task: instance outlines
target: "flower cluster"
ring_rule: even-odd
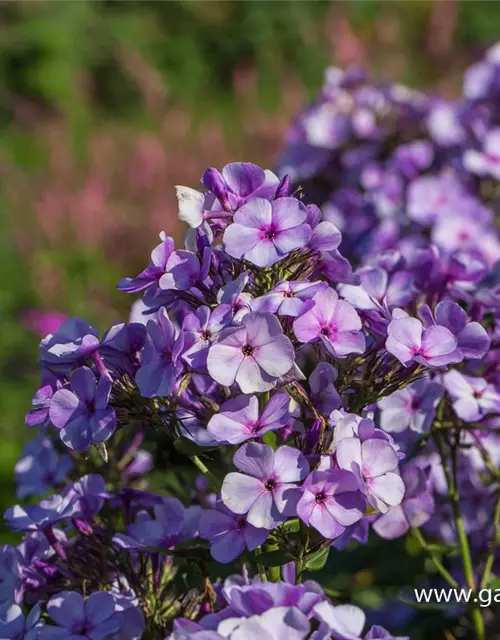
[[[440,579],[474,588],[488,585],[500,570],[496,549],[500,524],[499,471],[500,355],[500,240],[494,226],[497,197],[500,65],[497,48],[465,75],[464,98],[452,104],[393,86],[373,86],[358,70],[330,71],[319,101],[298,118],[278,175],[249,163],[234,163],[203,173],[203,191],[177,186],[180,219],[188,224],[184,249],[163,233],[144,271],[119,282],[120,291],[140,294],[128,323],[115,325],[102,335],[81,319],[71,319],[40,342],[41,383],[25,422],[39,431],[16,466],[20,498],[39,495],[41,502],[12,506],[4,515],[10,529],[24,534],[21,544],[0,549],[0,637],[84,640],[182,639],[394,639],[378,624],[365,631],[365,615],[357,606],[331,601],[309,575],[326,565],[330,551],[366,544],[371,533],[387,541],[410,534],[432,558]],[[478,640],[484,640],[484,619],[474,612],[472,619]],[[228,565],[239,574],[229,578],[221,565]]]

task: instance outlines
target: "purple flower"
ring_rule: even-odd
[[[365,625],[366,617],[363,611],[357,607],[349,604],[334,606],[325,601],[318,604],[314,607],[314,614],[328,629],[331,634],[331,638],[339,640],[361,640],[363,628]],[[408,636],[396,638],[380,626],[373,626],[365,636],[365,640],[374,640],[378,638],[382,640],[409,640]],[[320,636],[326,639],[328,635]]]
[[[340,358],[352,353],[362,353],[365,349],[365,339],[361,331],[362,323],[357,313],[349,303],[339,299],[337,294],[332,288],[317,293],[309,304],[310,308],[294,321],[293,326],[294,332],[299,341],[306,343],[321,340],[326,349],[333,355]]]
[[[262,198],[256,198],[249,201],[240,208],[234,215],[234,222],[226,228],[223,239],[225,248],[228,254],[235,258],[243,258],[260,267],[269,267],[295,249],[305,246],[311,238],[311,228],[306,222],[307,210],[296,198],[285,197],[271,202]]]
[[[314,614],[318,619],[326,624],[333,638],[340,640],[361,640],[363,628],[365,625],[366,617],[363,611],[354,605],[340,605],[334,606],[325,601],[317,604],[314,608]]]
[[[487,383],[484,378],[467,376],[456,370],[453,370],[446,373],[443,377],[443,382],[447,391],[453,399],[453,408],[458,417],[466,421],[471,422],[480,420],[485,416],[489,414],[500,414],[500,394],[493,385]]]
[[[61,382],[49,373],[50,383],[42,384],[42,385],[35,394],[32,399],[32,408],[26,413],[25,423],[28,427],[37,426],[43,429],[50,425],[49,412],[50,404],[55,391],[62,386]],[[43,375],[45,379],[47,376]]]
[[[235,618],[224,620],[218,625],[219,637],[234,640],[241,640],[253,638],[260,638],[264,640],[304,640],[310,633],[310,623],[307,618],[297,607],[275,607],[260,615],[254,615],[247,619]],[[205,640],[210,640],[208,635]]]
[[[55,494],[37,504],[27,505],[25,508],[17,505],[10,507],[5,511],[4,518],[5,522],[12,530],[17,532],[26,531],[39,531],[44,532],[60,522],[69,520],[75,514],[75,505],[73,496],[64,497]]]
[[[24,562],[23,557],[19,549],[11,545],[2,545],[0,548],[0,607],[4,608],[16,603],[22,603],[22,571],[24,567]]]
[[[338,371],[330,363],[324,362],[320,362],[315,368],[309,378],[309,383],[314,404],[315,407],[319,413],[329,416],[333,411],[341,406],[342,402],[334,384],[338,376]]]
[[[52,621],[56,623],[56,627],[47,625],[42,629],[39,636],[40,640],[95,640],[107,638],[120,629],[123,622],[122,613],[115,613],[115,600],[111,594],[104,592],[93,592],[86,601],[78,592],[63,591],[51,598],[47,605],[47,611]]]
[[[456,303],[449,299],[445,299],[438,303],[435,310],[435,320],[431,311],[427,305],[423,305],[419,310],[419,315],[425,326],[431,326],[435,324],[446,327],[457,339],[458,347],[465,358],[476,359],[482,358],[488,351],[490,347],[490,339],[486,331],[482,325],[477,322],[468,322],[467,315],[465,311]]]
[[[259,402],[256,396],[241,395],[224,403],[217,414],[210,419],[207,428],[213,437],[219,442],[234,444],[238,444],[252,438],[259,438],[269,431],[283,428],[289,420],[289,410],[290,398],[286,392],[272,396],[259,417]]]
[[[386,349],[393,355],[406,367],[410,366],[414,361],[429,367],[441,367],[448,364],[462,361],[464,355],[457,347],[458,342],[454,335],[445,327],[435,325],[424,329],[421,321],[406,315],[402,317],[396,312],[401,310],[395,310],[393,318],[388,327],[388,337],[386,341]]]
[[[129,293],[134,293],[139,292],[158,282],[165,272],[168,260],[174,249],[174,243],[173,238],[166,236],[163,231],[160,235],[161,243],[151,252],[151,259],[147,267],[137,276],[133,278],[129,277],[123,278],[118,285],[119,290]]]
[[[215,344],[210,347],[207,362],[209,374],[218,383],[229,386],[237,382],[244,394],[271,390],[275,386],[277,378],[285,375],[291,369],[294,362],[295,352],[291,341],[283,334],[281,326],[277,318],[270,313],[250,313],[245,315],[240,326],[227,328],[221,331]]]
[[[483,142],[483,151],[478,151],[471,149],[465,151],[463,158],[463,162],[466,169],[472,173],[482,176],[490,176],[496,179],[500,179],[500,128],[494,128],[487,133]]]
[[[31,610],[25,619],[25,617],[20,606],[16,605],[11,605],[0,614],[0,637],[3,640],[38,640],[40,631],[43,627],[45,623],[41,619],[41,608],[38,602]]]
[[[275,313],[281,316],[287,316],[296,317],[300,315],[304,306],[304,301],[310,299],[319,291],[328,287],[327,283],[320,281],[315,282],[301,281],[283,281],[277,285],[266,294],[251,301],[250,306],[253,311],[257,311]]]
[[[106,485],[102,476],[98,474],[87,474],[78,481],[71,485],[65,492],[65,497],[73,501],[75,506],[75,517],[83,520],[88,523],[92,522],[93,518],[101,509],[104,504],[105,500],[109,495],[106,490]]]
[[[59,428],[61,440],[70,448],[76,451],[86,451],[92,443],[102,442],[110,438],[116,427],[116,419],[115,410],[109,405],[112,383],[108,377],[102,376],[97,380],[93,371],[87,367],[81,367],[72,375],[69,388],[61,389],[55,393],[50,406],[50,418],[55,427]]]
[[[216,339],[221,330],[231,324],[233,314],[231,306],[226,304],[220,304],[212,311],[206,306],[200,307],[194,312],[186,314],[182,327],[184,334],[185,350],[182,357],[189,365],[192,370],[199,371],[206,371],[206,362],[209,348]]]
[[[78,318],[70,318],[54,333],[47,336],[40,342],[39,349],[41,362],[51,369],[58,370],[67,370],[79,364],[83,364],[90,356],[98,350],[99,346],[98,332],[86,322]]]
[[[51,441],[47,438],[40,436],[25,445],[22,456],[16,464],[15,468],[18,496],[22,498],[29,496],[42,494],[65,480],[73,465],[71,458],[65,454],[59,454],[54,448]]]
[[[334,470],[330,472],[315,471],[308,476],[302,487],[302,496],[297,505],[297,514],[302,521],[318,530],[326,539],[334,539],[343,533],[346,527],[354,524],[362,518],[365,510],[365,501],[360,492],[358,482],[355,476],[347,471]]]
[[[280,180],[270,170],[264,170],[254,164],[237,162],[224,166],[221,172],[214,168],[210,168],[203,174],[202,182],[207,189],[212,192],[219,201],[225,211],[234,211],[252,198],[263,198],[270,199],[274,197]]]
[[[405,488],[398,471],[399,458],[392,444],[381,438],[370,438],[362,441],[357,437],[347,437],[340,440],[337,445],[336,456],[338,466],[342,469],[349,471],[355,475],[359,482],[361,491],[365,494],[369,503],[382,513],[386,512],[390,506],[395,506],[401,503]]]
[[[211,258],[211,251],[208,247],[204,250],[201,264],[197,254],[190,251],[182,250],[175,251],[170,255],[165,268],[165,272],[161,277],[159,281],[159,285],[162,290],[186,291],[198,284],[203,282],[207,277],[210,268]]]
[[[357,309],[368,311],[383,311],[398,306],[403,306],[409,304],[415,295],[415,291],[413,287],[414,278],[408,271],[400,271],[391,276],[383,269],[379,267],[366,267],[356,272],[360,279],[360,286],[344,285],[340,287],[340,294]]]
[[[189,516],[192,515],[190,511],[185,509],[181,502],[175,498],[169,498],[154,506],[154,519],[145,511],[139,512],[135,523],[128,526],[126,535],[118,534],[114,536],[114,541],[123,548],[142,549],[149,547],[166,549],[179,542],[183,536],[183,527],[191,524]],[[190,537],[195,537],[196,533],[190,532]]]
[[[301,494],[296,484],[307,476],[309,469],[307,461],[300,451],[286,445],[275,451],[269,446],[256,443],[246,443],[235,453],[233,460],[234,464],[242,473],[229,473],[224,480],[221,492],[222,501],[234,513],[247,515],[248,522],[256,527],[270,529],[277,523],[285,521],[289,517],[295,515],[297,502]]]
[[[148,338],[141,354],[141,365],[136,375],[136,381],[142,395],[146,397],[165,396],[172,394],[174,390],[178,375],[182,372],[183,368],[181,357],[184,346],[184,338],[183,333],[177,330],[168,316],[166,310],[162,307],[158,313],[157,320],[150,320],[147,324]]]
[[[393,433],[400,433],[409,428],[418,433],[427,432],[434,418],[435,411],[443,392],[442,387],[439,383],[428,380],[420,380],[415,383],[388,396],[378,401],[378,407],[381,411],[380,424],[383,430]]]
[[[410,463],[403,466],[401,473],[402,479],[405,486],[405,492],[403,500],[400,505],[392,507],[375,521],[373,528],[380,537],[391,540],[403,535],[411,528],[417,528],[423,526],[431,517],[434,511],[434,499],[428,488],[427,476],[424,470],[414,463]]]
[[[239,514],[235,514],[221,504],[215,509],[208,510],[203,513],[200,522],[200,537],[211,542],[210,553],[216,561],[224,564],[232,561],[241,555],[245,549],[252,551],[265,542],[269,531],[264,528],[257,528],[247,522],[246,516]]]

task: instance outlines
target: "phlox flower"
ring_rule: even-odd
[[[423,433],[427,431],[434,418],[437,405],[443,393],[442,385],[436,382],[428,380],[420,380],[405,388],[397,391],[378,401],[377,405],[381,412],[380,417],[380,425],[383,430],[393,433],[400,433],[409,428],[418,433]]]
[[[37,640],[45,622],[41,617],[41,607],[38,602],[30,611],[26,617],[24,615],[20,606],[16,605],[11,605],[0,613],[0,637],[4,640]]]
[[[270,529],[277,523],[285,521],[289,517],[296,515],[296,505],[301,493],[296,484],[307,476],[309,469],[307,461],[300,451],[292,447],[283,446],[275,451],[269,446],[256,443],[246,443],[235,453],[233,460],[234,464],[241,473],[229,473],[224,480],[221,492],[222,501],[234,513],[247,515],[248,522],[256,527]]]
[[[424,329],[421,320],[397,313],[401,310],[395,310],[392,321],[388,325],[388,337],[386,341],[386,349],[393,355],[406,367],[416,362],[429,367],[440,367],[463,360],[463,354],[458,348],[458,342],[454,335],[446,327],[434,325]]]
[[[60,431],[60,438],[68,447],[76,451],[85,451],[90,447],[91,443],[102,442],[110,438],[116,427],[116,417],[114,408],[109,405],[112,383],[109,378],[102,376],[98,379],[92,370],[87,367],[81,367],[71,376],[69,388],[59,389],[53,396],[50,407],[49,415],[52,422]]]
[[[333,355],[340,358],[353,353],[362,353],[365,349],[365,339],[361,331],[362,323],[356,311],[347,301],[339,300],[337,294],[333,289],[329,288],[317,293],[309,303],[309,308],[300,317],[296,318],[293,324],[294,333],[300,342],[316,342],[320,340],[328,351]]]
[[[362,441],[357,437],[345,437],[338,442],[336,452],[336,459],[339,467],[354,474],[358,480],[361,490],[366,496],[369,503],[376,509],[383,513],[387,511],[389,507],[400,504],[404,494],[405,488],[398,471],[399,458],[391,443],[381,438],[370,438]]]
[[[136,373],[136,381],[142,395],[146,397],[165,396],[170,395],[174,390],[178,375],[182,372],[184,366],[181,360],[181,356],[184,348],[184,334],[176,328],[168,316],[166,310],[162,307],[159,312],[156,320],[150,320],[147,324],[148,338],[141,354],[141,366]]]
[[[57,626],[46,625],[42,628],[38,637],[42,640],[95,640],[99,638],[103,639],[109,637],[120,629],[123,623],[123,615],[115,612],[115,600],[111,594],[104,592],[93,592],[86,601],[78,592],[63,591],[52,597],[47,604],[47,611],[50,618]]]
[[[481,420],[486,414],[500,414],[500,394],[493,384],[488,384],[484,378],[478,377],[467,376],[456,370],[453,370],[446,373],[443,377],[443,382],[447,391],[453,399],[453,408],[458,417],[463,420],[471,422]]]
[[[228,254],[235,258],[243,258],[260,267],[269,267],[295,249],[305,246],[311,237],[312,232],[310,226],[306,222],[307,212],[304,206],[296,198],[284,197],[270,202],[262,198],[256,198],[249,201],[240,208],[234,215],[234,222],[226,228],[223,239],[225,248]]]
[[[210,347],[207,360],[208,372],[215,381],[228,387],[237,382],[244,394],[271,390],[276,384],[277,378],[286,374],[291,369],[294,362],[295,352],[291,341],[284,335],[278,319],[270,313],[249,313],[243,317],[241,325],[224,329],[220,332],[217,341]]]
[[[200,522],[200,537],[211,542],[210,553],[217,562],[228,563],[240,556],[245,549],[252,551],[265,542],[269,531],[264,528],[258,528],[248,523],[245,515],[233,513],[222,504],[218,504],[216,509],[207,510],[202,514]]]
[[[373,528],[380,537],[391,540],[403,535],[411,528],[417,528],[423,526],[431,517],[434,511],[434,498],[429,490],[427,476],[424,470],[414,463],[408,463],[401,469],[401,475],[405,488],[404,497],[400,505],[392,506],[374,522]]]
[[[209,421],[207,429],[218,442],[227,442],[231,444],[238,444],[252,438],[259,438],[269,431],[283,428],[289,420],[289,410],[290,398],[287,392],[273,395],[259,416],[259,402],[256,396],[241,395],[224,403],[218,412]]]
[[[365,510],[365,501],[359,490],[358,482],[355,476],[347,471],[334,470],[329,472],[315,471],[308,476],[302,487],[302,495],[297,505],[297,514],[302,521],[316,529],[327,539],[333,539],[345,532],[345,527],[354,524],[362,518]]]

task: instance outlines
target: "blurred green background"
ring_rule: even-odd
[[[105,0],[52,2],[19,0],[0,3],[0,281],[0,465],[1,511],[13,500],[13,466],[23,441],[29,436],[23,419],[38,381],[36,362],[39,325],[48,326],[40,312],[56,312],[83,316],[100,328],[127,317],[131,298],[114,290],[120,276],[135,274],[143,267],[161,229],[180,238],[173,188],[176,183],[196,186],[205,166],[221,166],[230,160],[249,160],[271,168],[294,116],[320,88],[325,66],[360,63],[370,67],[374,75],[422,87],[433,87],[451,96],[459,92],[461,71],[499,36],[500,2],[431,0],[326,2],[322,1],[263,2],[229,1],[110,2]]]

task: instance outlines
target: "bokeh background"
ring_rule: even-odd
[[[286,132],[295,115],[320,88],[325,66],[357,63],[369,67],[375,76],[455,95],[459,91],[462,71],[499,37],[500,3],[477,0],[331,1],[220,1],[110,2],[105,0],[29,1],[1,2],[0,8],[0,511],[13,502],[13,467],[28,430],[24,426],[24,416],[38,381],[36,359],[39,336],[55,329],[66,314],[83,316],[99,328],[127,318],[131,298],[115,291],[119,277],[141,271],[161,230],[180,238],[173,184],[197,186],[203,170],[209,165],[220,167],[229,161],[248,160],[271,169],[283,145]]]

